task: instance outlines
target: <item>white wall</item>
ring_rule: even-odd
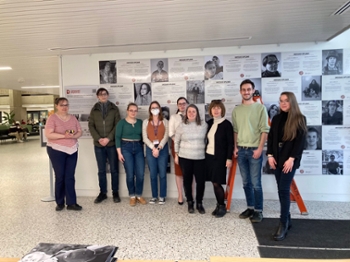
[[[179,50],[147,52],[127,53],[112,53],[70,56],[62,56],[61,95],[63,94],[63,86],[82,85],[99,85],[98,68],[98,61],[103,60],[111,60],[153,58],[194,56],[198,56],[227,54],[239,54],[273,52],[286,52],[291,51],[333,49],[350,48],[350,30],[349,30],[328,43],[313,43],[270,45],[214,48]],[[342,176],[324,176],[320,175],[296,176],[295,179],[304,200],[335,201],[350,201],[350,176],[346,174]],[[96,196],[99,192],[97,173],[97,167],[94,155],[92,139],[80,139],[79,159],[76,174],[76,184],[77,194],[83,196]],[[263,187],[265,199],[277,199],[276,183],[274,177],[270,175],[263,175]],[[241,178],[239,174],[236,177],[233,198],[244,198]],[[174,174],[168,174],[168,197],[177,197]],[[125,180],[125,175],[123,167],[119,164],[120,176],[120,192],[121,196],[128,196]],[[147,169],[145,176],[144,196],[151,197],[149,174]],[[206,198],[213,198],[214,196],[211,184],[207,183],[205,195]]]

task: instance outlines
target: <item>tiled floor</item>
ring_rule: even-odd
[[[238,219],[238,214],[245,209],[245,200],[233,200],[231,211],[224,218],[218,219],[212,217],[210,213],[215,207],[215,199],[205,199],[204,205],[207,210],[205,215],[187,213],[186,205],[179,206],[176,199],[168,199],[165,205],[150,205],[130,207],[127,199],[123,198],[121,203],[115,205],[111,198],[98,205],[94,204],[92,197],[78,197],[78,203],[83,206],[83,211],[79,212],[64,210],[60,212],[55,212],[55,202],[42,202],[40,198],[49,195],[49,188],[48,161],[45,148],[41,148],[37,138],[30,138],[28,142],[22,143],[16,143],[6,142],[0,145],[0,158],[1,162],[0,181],[0,257],[21,257],[39,242],[58,242],[76,244],[97,244],[114,245],[119,247],[116,256],[120,259],[161,259],[184,260],[208,260],[212,256],[243,257],[258,257],[257,243],[251,223],[247,220]],[[309,213],[308,217],[300,215],[296,204],[292,205],[292,218],[350,219],[350,203],[322,202],[306,202]],[[270,200],[264,203],[264,217],[277,217],[279,210],[278,202]]]

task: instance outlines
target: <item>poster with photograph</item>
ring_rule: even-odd
[[[343,150],[323,150],[322,153],[322,174],[325,175],[343,175],[343,161],[344,157]]]
[[[261,77],[266,78],[270,78],[281,77],[282,75],[282,63],[280,63],[281,59],[281,53],[262,53],[261,56]]]
[[[324,89],[323,96],[322,96],[324,100],[329,100],[334,99],[332,100],[345,99],[350,99],[350,75],[340,75],[342,76],[336,75],[338,76],[324,76],[322,77],[323,85],[323,91]]]
[[[322,75],[341,75],[343,72],[343,50],[341,49],[334,49],[332,50],[322,50]]]
[[[129,103],[134,102],[134,93],[133,84],[129,83],[130,84],[120,84],[114,85],[109,89],[109,100],[114,103],[119,107],[120,106],[124,106],[126,107]]]
[[[193,81],[187,81],[186,94],[187,100],[188,100],[190,104],[203,104],[206,102],[204,101],[205,95],[205,91],[204,80],[198,81],[200,80],[197,80]]]
[[[322,98],[322,77],[319,75],[315,76],[303,76],[301,77],[302,87],[302,93],[301,95],[302,101],[320,101]]]
[[[300,77],[296,78],[262,78],[262,96],[264,101],[274,101],[279,100],[279,97],[282,92],[286,91],[293,92],[296,97],[297,101],[301,101],[301,84]]]
[[[326,101],[322,101],[322,124],[325,125],[343,125],[343,101],[341,100],[328,100]]]
[[[303,153],[299,169],[296,170],[296,174],[306,175],[321,174],[322,172],[322,151],[320,150],[317,151],[313,150],[304,150]]]
[[[99,61],[99,73],[100,83],[101,85],[108,84],[115,84],[117,80],[116,75],[116,60],[110,60],[106,61]]]
[[[307,131],[305,143],[305,150],[321,150],[322,148],[322,126],[307,126]]]
[[[270,123],[271,122],[272,122],[274,116],[275,116],[279,113],[280,109],[279,104],[278,102],[264,102],[264,107],[265,105],[268,115]]]
[[[182,81],[178,82],[156,83],[152,83],[152,86],[153,100],[159,101],[158,102],[163,105],[172,104],[176,104],[179,97],[186,97],[186,81]]]
[[[304,102],[298,103],[301,111],[304,116],[306,117],[307,121],[307,125],[321,125],[322,123],[321,115],[322,111],[322,105],[321,101],[312,101],[308,102]]]
[[[126,83],[145,82],[149,82],[151,81],[150,66],[150,60],[148,59],[144,59],[140,60],[118,60],[117,63],[117,82],[120,83]]]
[[[168,59],[169,63],[169,81],[174,82],[180,81],[195,80],[204,80],[204,57],[186,57],[182,58],[170,58]]]
[[[239,91],[240,89],[239,85],[237,81],[227,81],[221,80],[213,81],[207,80],[209,81],[205,81],[205,103],[209,103],[213,100],[222,100],[223,103],[241,103],[242,99],[242,98]]]
[[[152,101],[152,94],[151,83],[135,83],[134,85],[135,99],[135,103],[139,106],[149,106]]]
[[[284,77],[309,76],[312,75],[321,75],[322,69],[322,52],[319,50],[316,51],[291,52],[286,52],[282,53],[283,78]]]
[[[338,126],[323,126],[322,129],[322,149],[350,149],[350,127]]]
[[[261,54],[243,54],[241,55],[228,55],[224,56],[224,72],[225,80],[227,79],[231,80],[232,79],[261,78]]]
[[[223,57],[214,55],[215,56],[207,56],[205,57],[204,72],[204,79],[207,80],[223,80],[224,76],[223,73],[224,67],[221,63],[222,60],[223,62]]]
[[[151,59],[151,73],[152,71],[151,78],[151,82],[167,82],[169,81],[168,70],[168,59],[166,58],[162,58],[164,59]]]
[[[96,96],[96,92],[99,87],[97,86],[64,86],[64,92],[65,96],[69,101],[70,106],[69,113],[73,115],[77,118],[80,123],[83,132],[81,138],[89,138],[91,137],[88,126],[88,123],[90,112],[94,104],[98,101]]]

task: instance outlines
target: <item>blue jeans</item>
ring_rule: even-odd
[[[124,158],[125,159],[124,166],[126,174],[126,181],[130,197],[135,196],[139,197],[142,196],[143,190],[144,180],[145,162],[143,150],[143,146],[142,142],[138,141],[125,141],[121,140],[121,151]]]
[[[55,198],[57,205],[62,205],[66,203],[68,205],[72,205],[76,204],[75,179],[75,170],[77,162],[78,154],[77,152],[73,153],[72,155],[56,150],[49,146],[47,146],[47,152],[52,164],[55,174]]]
[[[291,172],[287,173],[283,173],[281,168],[277,167],[274,171],[278,189],[278,192],[281,210],[280,211],[280,220],[282,224],[286,225],[290,211],[290,187],[296,170],[294,168]]]
[[[256,150],[258,148],[248,148],[238,147],[238,159],[237,157],[239,167],[243,182],[243,186],[245,194],[247,204],[248,208],[253,208],[257,211],[263,211],[263,196],[261,180],[262,173],[261,172],[263,156],[262,155],[257,159],[253,159],[253,150]]]
[[[94,148],[98,169],[98,177],[99,181],[100,193],[106,194],[107,192],[107,186],[106,165],[107,158],[110,166],[111,177],[112,189],[113,193],[118,193],[119,181],[118,159],[117,155],[116,148],[115,146],[111,146],[99,147],[95,146]]]
[[[163,149],[159,151],[159,154],[158,158],[153,157],[152,153],[152,149],[148,147],[146,147],[146,158],[150,173],[150,177],[152,193],[152,198],[158,198],[158,174],[159,176],[159,180],[160,192],[159,196],[162,198],[166,198],[167,186],[167,172],[166,174],[169,153],[168,144],[166,144]]]

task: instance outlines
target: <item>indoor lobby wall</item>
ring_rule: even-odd
[[[315,43],[283,44],[251,46],[235,46],[218,48],[214,48],[173,50],[146,52],[120,53],[108,53],[77,55],[63,55],[61,61],[61,95],[65,96],[64,91],[64,87],[79,86],[95,86],[98,88],[100,84],[98,74],[98,62],[106,60],[121,60],[144,59],[183,57],[241,54],[265,53],[272,52],[296,52],[317,50],[338,49],[350,49],[350,33],[349,31],[329,42]],[[310,175],[299,175],[295,177],[300,192],[304,200],[329,201],[350,201],[350,174],[345,174],[337,176],[333,176],[318,174],[312,174]],[[87,196],[94,196],[98,194],[99,190],[97,176],[97,168],[94,153],[92,139],[80,139],[79,158],[76,173],[76,187],[78,195]],[[277,199],[276,183],[274,177],[270,175],[263,175],[263,185],[264,197],[268,199]],[[237,170],[233,198],[244,198],[244,192],[242,188],[242,180]],[[168,174],[168,197],[177,197],[174,174]],[[120,175],[120,195],[126,197],[128,194],[125,181],[125,174],[122,165],[119,165]],[[146,167],[144,194],[147,198],[151,196],[149,177],[149,173]],[[207,182],[206,187],[205,197],[213,198],[214,196],[211,184]]]

